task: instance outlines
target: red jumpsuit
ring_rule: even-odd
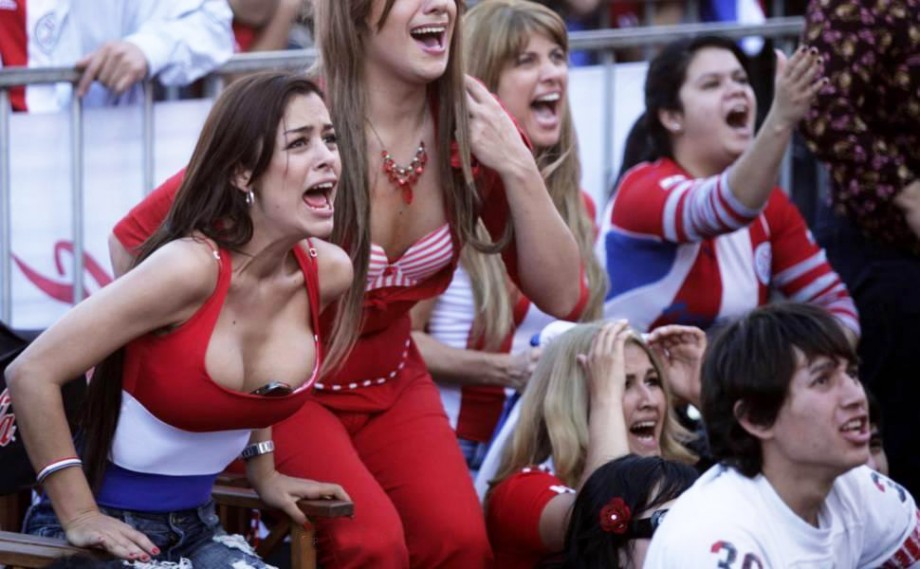
[[[317,528],[320,562],[325,567],[443,567],[472,568],[489,566],[492,557],[484,525],[483,514],[464,461],[440,401],[438,391],[422,359],[411,340],[409,310],[417,301],[438,295],[448,286],[457,263],[460,247],[455,234],[449,235],[454,252],[438,271],[411,286],[379,286],[366,291],[364,298],[364,325],[354,349],[341,369],[318,384],[314,397],[292,417],[274,427],[276,468],[290,475],[342,484],[355,503],[355,517],[319,521]],[[166,214],[183,173],[174,176],[130,212],[115,228],[115,235],[129,251],[155,230]],[[500,235],[510,215],[502,184],[494,173],[483,169],[478,180],[485,201],[482,217],[493,236]],[[517,281],[515,248],[513,242],[502,254],[510,276]],[[581,297],[573,313],[580,313],[587,299],[587,290],[582,283]],[[332,323],[327,312],[322,325],[327,331]]]

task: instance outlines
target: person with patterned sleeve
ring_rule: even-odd
[[[854,342],[860,331],[857,313],[848,291],[810,235],[800,213],[781,190],[775,186],[781,160],[795,128],[822,84],[817,53],[801,48],[787,60],[781,55],[776,74],[776,95],[760,131],[755,135],[756,98],[748,80],[745,54],[729,39],[711,36],[673,41],[651,62],[646,82],[646,112],[639,126],[647,129],[648,151],[641,157],[647,160],[628,170],[604,215],[600,250],[611,282],[604,313],[609,318],[625,317],[639,329],[648,330],[664,324],[691,324],[710,331],[768,302],[773,291],[795,300],[813,303],[831,311]]]
[[[920,528],[915,500],[906,489],[868,467],[870,432],[866,394],[855,373],[856,353],[835,321],[822,307],[799,303],[782,303],[758,308],[723,331],[706,354],[702,374],[703,411],[713,454],[719,462],[677,499],[653,537],[644,565],[645,569],[694,568],[735,569],[817,567],[901,569],[920,566]]]
[[[826,248],[830,260],[847,285],[862,316],[864,333],[859,349],[861,378],[878,398],[887,426],[885,443],[893,477],[915,494],[920,491],[920,456],[915,452],[920,441],[915,402],[920,398],[920,385],[909,379],[915,371],[914,353],[920,318],[920,297],[915,293],[920,286],[920,0],[892,0],[884,2],[861,0],[822,0],[809,3],[803,40],[822,54],[829,83],[818,95],[801,128],[809,147],[828,166],[831,207],[821,204],[814,229],[817,239]]]

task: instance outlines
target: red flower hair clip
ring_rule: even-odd
[[[601,509],[599,519],[600,525],[603,531],[622,535],[628,530],[631,517],[631,513],[629,507],[621,497],[614,497]]]

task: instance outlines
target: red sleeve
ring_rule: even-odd
[[[613,227],[628,233],[647,236],[675,243],[695,242],[733,232],[751,223],[761,213],[761,209],[746,208],[735,196],[729,185],[728,170],[708,178],[692,178],[675,163],[665,158],[654,163],[642,164],[630,170],[624,178],[615,195],[610,222]]]
[[[535,467],[529,467],[506,479],[495,488],[488,501],[486,515],[486,522],[490,540],[497,553],[517,552],[520,556],[544,556],[551,553],[542,542],[539,532],[539,522],[543,511],[549,501],[563,493],[574,493],[574,490],[568,487],[556,476]]]
[[[860,331],[857,309],[844,283],[827,261],[825,252],[816,242],[796,207],[780,189],[774,189],[764,213],[769,228],[772,251],[771,270],[773,284],[787,297],[795,301],[815,304],[823,307],[836,317],[843,325],[859,335]]]
[[[586,213],[591,221],[594,229],[594,239],[596,240],[600,229],[597,222],[597,210],[595,202],[589,194],[582,190],[581,193]]]
[[[477,187],[483,199],[481,217],[493,240],[497,240],[501,238],[510,217],[510,210],[503,183],[497,173],[489,169],[474,166],[477,182]],[[574,308],[564,319],[574,321],[578,320],[586,307],[590,294],[583,263],[579,271],[579,281],[580,285],[579,298]],[[513,239],[501,253],[507,272],[514,283],[520,288],[520,281],[518,267],[518,257],[515,243]],[[505,111],[514,123],[527,147],[532,151],[532,145],[523,130],[511,114]],[[452,156],[452,162],[455,167],[459,167],[459,160],[457,156]],[[584,193],[592,208],[594,202]]]
[[[160,225],[166,217],[178,190],[184,177],[185,169],[183,169],[168,179],[136,206],[114,226],[113,232],[117,239],[129,252],[133,251],[145,241]]]

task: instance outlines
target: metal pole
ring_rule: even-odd
[[[604,169],[604,190],[603,199],[607,196],[609,185],[613,177],[614,142],[613,137],[615,117],[614,113],[615,101],[615,70],[616,56],[613,50],[603,51],[602,58],[604,69],[604,83],[603,116],[604,132],[603,143],[604,155],[603,159]],[[599,207],[603,207],[602,203]]]
[[[84,204],[83,185],[84,150],[83,145],[83,114],[82,99],[74,93],[71,98],[71,143],[72,205],[73,267],[73,305],[79,303],[84,297],[83,283],[84,263],[84,227],[83,208]]]
[[[143,84],[144,99],[143,104],[143,190],[145,196],[154,190],[154,126],[153,85],[152,80],[145,80]]]
[[[791,195],[793,191],[793,165],[792,148],[795,137],[790,137],[789,143],[786,147],[781,164],[779,184],[781,188],[787,195]],[[795,40],[786,39],[781,42],[781,49],[787,54],[793,53],[795,46]]]
[[[10,175],[11,161],[11,138],[10,125],[12,112],[8,90],[0,87],[0,144],[0,189],[0,319],[12,328],[12,291],[11,282],[12,278],[11,227],[11,179]]]

